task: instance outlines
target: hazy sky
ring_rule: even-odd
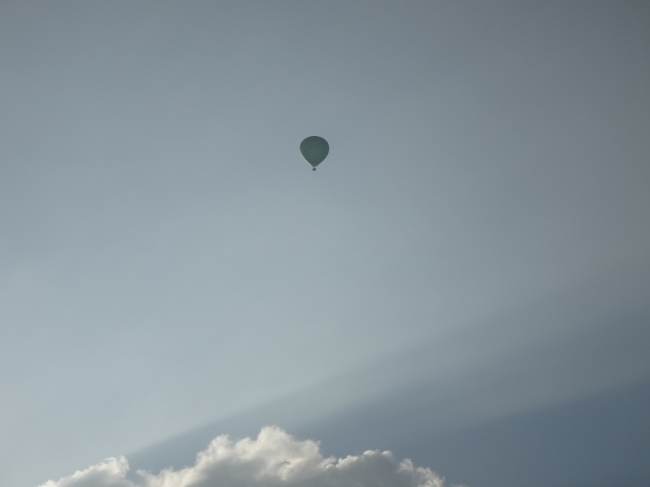
[[[310,437],[341,456],[378,448],[402,451],[457,483],[509,486],[510,471],[468,474],[475,459],[456,454],[453,475],[434,463],[433,440],[493,422],[602,397],[628,387],[632,410],[650,376],[650,6],[647,2],[372,1],[0,2],[0,485],[31,487],[129,452],[158,469],[185,456],[168,439],[203,430],[192,456],[217,434],[254,435],[267,423]],[[331,153],[315,173],[301,157],[297,146],[310,134],[328,139]],[[525,485],[538,485],[534,468],[516,467]],[[631,449],[649,448],[645,433],[626,442]],[[156,445],[167,444],[165,460],[152,458]],[[487,443],[486,450],[508,452],[507,443]],[[375,422],[358,420],[361,411]]]

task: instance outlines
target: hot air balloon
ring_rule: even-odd
[[[327,157],[329,150],[329,145],[327,141],[321,137],[317,136],[310,136],[303,140],[300,145],[300,151],[305,160],[313,166],[313,171],[316,171],[316,166],[322,162]]]

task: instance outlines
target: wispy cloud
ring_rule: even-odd
[[[166,469],[157,474],[139,470],[134,479],[127,478],[129,467],[126,457],[109,458],[98,464],[56,481],[50,480],[39,487],[200,487],[217,486],[240,487],[302,486],[319,487],[377,486],[390,487],[445,487],[444,479],[428,468],[415,467],[410,460],[399,461],[388,451],[367,451],[360,455],[337,459],[333,457],[326,458],[321,453],[317,442],[310,440],[301,441],[296,439],[278,427],[264,427],[256,439],[247,438],[234,442],[226,435],[216,437],[206,449],[198,454],[194,465],[180,470]]]

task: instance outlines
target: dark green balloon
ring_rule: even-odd
[[[316,166],[320,164],[327,156],[329,152],[329,145],[326,140],[318,136],[310,136],[303,140],[300,145],[300,151],[305,160],[313,166],[313,170],[316,170]]]

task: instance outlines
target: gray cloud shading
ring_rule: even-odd
[[[369,450],[360,455],[337,459],[333,457],[324,458],[317,442],[310,440],[299,441],[278,427],[264,427],[256,439],[247,438],[234,442],[226,435],[217,436],[206,449],[198,454],[194,465],[180,470],[166,469],[157,474],[139,470],[134,480],[127,478],[129,465],[125,456],[109,458],[100,463],[56,481],[50,480],[39,487],[201,487],[224,485],[231,487],[247,486],[283,486],[340,487],[354,485],[360,487],[381,485],[385,487],[445,487],[444,479],[428,468],[415,467],[410,460],[399,461],[388,451]]]

